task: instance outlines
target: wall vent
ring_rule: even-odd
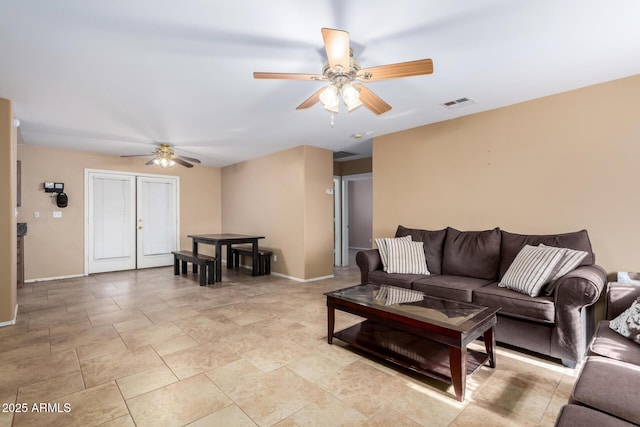
[[[338,152],[333,152],[333,159],[336,160],[342,158],[353,156],[357,153],[353,153],[344,151],[336,151]]]
[[[448,109],[455,109],[460,108],[471,105],[475,104],[478,102],[473,99],[467,97],[463,97],[458,99],[446,102],[440,105]]]

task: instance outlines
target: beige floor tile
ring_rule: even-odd
[[[78,359],[75,350],[68,350],[50,354],[44,354],[38,357],[35,357],[23,362],[0,365],[0,391],[15,390],[18,386],[22,386],[45,380],[60,375],[80,370]]]
[[[502,427],[525,426],[534,426],[537,424],[518,419],[512,414],[500,408],[487,408],[473,404],[471,404],[461,412],[459,416],[448,426],[453,427]]]
[[[453,395],[446,395],[438,392],[429,387],[412,387],[407,393],[389,403],[387,406],[392,408],[401,414],[424,426],[445,426],[452,422],[462,411],[466,404],[457,401]]]
[[[55,402],[49,402],[58,405],[58,412],[30,412],[22,414],[16,414],[14,426],[19,427],[27,426],[70,427],[74,426],[83,427],[96,426],[119,417],[127,415],[128,409],[114,381],[91,388],[70,394]],[[64,408],[68,405],[68,413]]]
[[[165,325],[155,325],[148,327],[128,329],[119,332],[120,336],[128,348],[134,348],[149,344],[153,345],[157,344],[161,344],[179,336],[188,337],[187,334],[174,324],[170,323]]]
[[[11,427],[13,422],[14,414],[13,408],[11,406],[7,407],[4,407],[5,404],[8,405],[16,404],[17,400],[16,396],[17,396],[16,390],[0,393],[0,405],[2,405],[2,411],[0,411],[0,427]]]
[[[127,400],[130,411],[137,426],[181,426],[197,420],[225,407],[231,405],[229,398],[204,375],[198,375],[167,386],[157,390]]]
[[[150,310],[146,308],[142,308],[142,310],[145,314],[152,322],[156,323],[164,321],[173,321],[190,317],[199,315],[199,313],[189,307],[155,307]]]
[[[89,346],[97,344],[103,344],[106,340],[118,339],[119,337],[115,330],[110,326],[103,326],[80,331],[75,331],[66,335],[57,336],[51,338],[51,353],[77,348],[81,346]]]
[[[124,416],[123,416],[113,419],[102,424],[101,423],[99,427],[135,427],[135,422],[134,424],[133,420],[129,414]]]
[[[366,421],[362,425],[362,427],[386,427],[390,426],[397,427],[421,427],[421,424],[418,423],[390,408],[388,406],[384,406]]]
[[[34,357],[38,357],[44,354],[48,354],[50,351],[49,336],[46,330],[40,330],[36,332],[31,332],[6,338],[2,340],[2,349],[0,352],[0,365],[15,363],[27,360]]]
[[[173,322],[198,343],[203,343],[219,339],[223,336],[233,334],[233,331],[240,328],[237,324],[223,317],[220,319],[214,319],[200,315],[195,316],[183,319],[177,320]]]
[[[109,338],[101,342],[78,346],[77,350],[78,355],[80,362],[97,357],[123,351],[127,349],[124,343],[118,336]]]
[[[234,388],[247,381],[264,375],[263,371],[259,369],[245,359],[238,359],[238,360],[217,368],[207,371],[206,374],[214,383],[224,391],[232,390]]]
[[[77,322],[59,323],[52,323],[49,328],[50,332],[50,337],[56,339],[65,336],[69,336],[77,334],[81,332],[86,331],[93,328],[93,327],[88,319],[85,314],[85,318],[81,321]]]
[[[116,381],[124,398],[128,399],[162,387],[174,383],[179,379],[164,365],[163,365],[128,376],[117,379]]]
[[[199,344],[193,339],[186,334],[184,335],[179,335],[162,342],[152,344],[153,347],[160,356],[164,356],[167,355],[194,347],[195,347]]]
[[[144,346],[131,350],[126,350],[101,356],[87,360],[81,361],[81,368],[86,386],[89,387],[108,382],[143,371],[155,367],[164,366],[162,360],[150,346]]]
[[[394,400],[405,394],[408,390],[403,381],[396,377],[388,374],[362,361],[356,361],[339,370],[335,375],[331,375],[320,380],[317,384],[326,391],[354,408],[366,416],[371,416],[380,409],[380,402],[386,402]]]
[[[243,358],[249,361],[264,372],[269,372],[294,362],[310,354],[310,351],[288,339],[279,337],[270,339],[256,349],[242,354]]]
[[[113,328],[114,327],[118,333],[123,333],[123,332],[145,327],[149,327],[155,325],[145,316],[127,321],[118,322],[113,324]]]
[[[260,426],[270,426],[290,416],[311,403],[322,400],[325,393],[314,384],[304,379],[286,368],[281,368],[243,383],[237,387],[226,392],[233,401]]]
[[[107,325],[111,325],[122,322],[135,320],[142,319],[146,319],[142,312],[136,309],[127,309],[123,310],[120,310],[107,313],[89,316],[89,320],[94,327]]]
[[[18,391],[18,400],[21,402],[48,402],[69,394],[83,390],[85,388],[83,378],[80,371],[76,371],[69,373],[54,377],[28,385],[20,387]]]
[[[314,382],[324,377],[337,374],[335,373],[341,369],[341,366],[329,359],[319,354],[315,353],[303,357],[287,365],[287,367],[302,377],[310,381]]]
[[[301,426],[334,427],[342,426],[347,427],[360,425],[368,419],[364,415],[337,399],[329,395],[325,395],[321,401],[311,403],[290,417],[296,424]]]
[[[250,418],[235,405],[230,405],[198,420],[192,423],[188,424],[188,427],[213,427],[217,426],[224,427],[228,426],[239,427],[255,427],[256,425]]]
[[[226,365],[239,359],[238,355],[230,350],[226,345],[219,343],[208,343],[193,347],[163,356],[163,360],[178,378],[182,379],[196,375]]]
[[[499,408],[509,412],[519,419],[527,422],[536,423],[541,420],[551,400],[551,395],[543,395],[526,387],[524,388],[510,382],[503,382],[500,377],[496,376],[491,378],[480,394],[476,398],[476,404],[485,408]]]

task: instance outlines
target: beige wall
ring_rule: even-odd
[[[18,222],[28,222],[28,233],[25,239],[25,275],[27,280],[84,274],[84,168],[176,176],[180,176],[180,244],[183,249],[191,249],[191,240],[185,236],[192,233],[215,233],[221,230],[220,190],[220,169],[199,166],[189,169],[178,166],[165,170],[152,166],[144,166],[145,158],[122,158],[114,156],[20,144],[18,148],[18,159],[22,161],[22,205],[19,209]],[[53,198],[42,189],[44,181],[64,182],[70,205],[62,209],[57,207]],[[62,211],[63,215],[60,219],[51,218],[54,210]],[[40,212],[40,218],[33,218],[34,210]]]
[[[638,166],[640,159],[640,119],[637,101],[640,97],[640,75],[627,78],[494,110],[376,138],[373,145],[373,237],[392,235],[397,225],[433,229],[451,226],[465,230],[490,228],[496,226],[517,233],[556,233],[584,229],[588,230],[598,263],[608,271],[639,271],[640,209]]]
[[[15,213],[16,203],[16,175],[17,171],[16,162],[16,131],[12,123],[13,117],[12,105],[9,100],[0,98],[0,169],[1,173],[0,186],[0,292],[0,323],[12,322],[14,318],[17,295],[16,271],[17,255],[17,234]]]
[[[278,261],[272,261],[272,271],[295,278],[306,280],[333,274],[332,251],[333,247],[332,212],[332,198],[323,191],[327,188],[332,188],[332,155],[330,151],[303,146],[222,168],[222,227],[225,232],[262,235],[266,237],[259,245],[273,249]]]

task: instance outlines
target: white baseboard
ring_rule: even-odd
[[[85,275],[83,274],[79,274],[75,275],[70,275],[53,277],[45,278],[40,278],[25,280],[25,283],[32,283],[46,281],[59,280],[72,278],[85,277]]]
[[[308,279],[304,279],[292,276],[289,276],[281,273],[275,272],[272,270],[270,274],[274,276],[276,276],[288,279],[295,281],[304,283],[308,282],[312,282],[322,280],[333,278],[335,277],[333,274],[331,275],[313,278]],[[246,269],[251,270],[252,266],[243,264],[239,267]]]
[[[16,324],[18,309],[18,304],[16,304],[15,307],[13,320],[4,322],[0,322],[0,328],[2,327],[15,325]]]

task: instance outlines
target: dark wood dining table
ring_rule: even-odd
[[[192,241],[192,253],[197,256],[199,243],[215,245],[215,267],[216,271],[215,276],[215,281],[220,282],[222,273],[222,246],[227,245],[227,264],[228,268],[232,268],[233,264],[228,261],[232,259],[232,244],[244,244],[248,243],[252,244],[253,255],[252,272],[252,276],[257,276],[259,271],[258,256],[258,239],[264,239],[264,236],[246,235],[230,233],[222,233],[218,234],[199,234],[187,235]],[[197,272],[196,267],[194,264],[194,272]]]

